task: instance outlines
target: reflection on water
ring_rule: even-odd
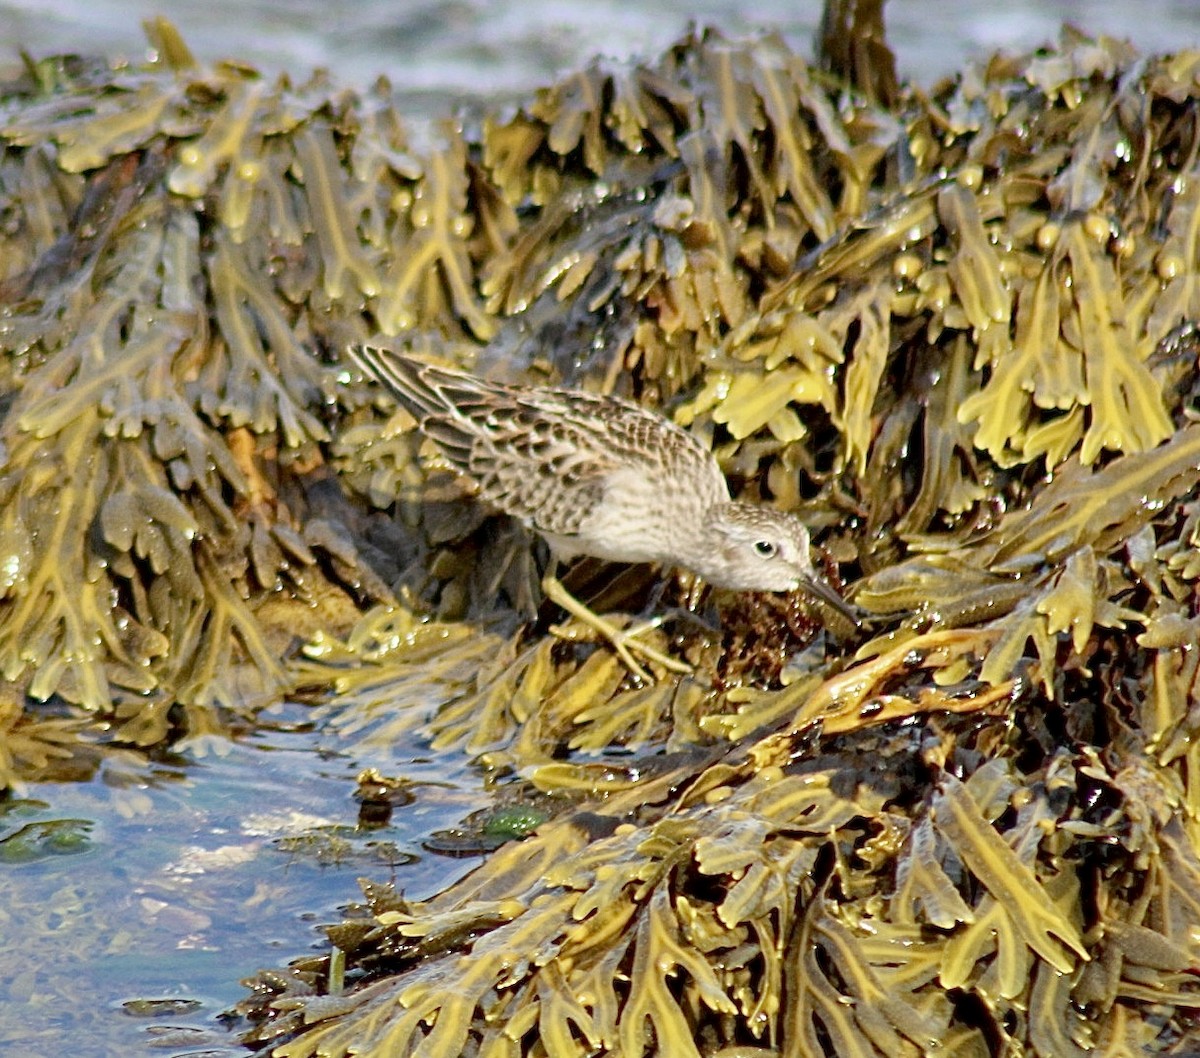
[[[358,899],[357,877],[396,881],[415,898],[435,892],[472,867],[478,859],[431,855],[422,840],[489,802],[466,771],[447,774],[447,761],[390,758],[380,749],[369,763],[409,780],[414,798],[381,829],[359,830],[353,778],[364,762],[340,753],[329,735],[306,726],[310,711],[287,706],[269,717],[262,732],[203,760],[177,758],[149,767],[133,756],[109,760],[91,783],[35,786],[0,819],[0,839],[37,824],[69,819],[89,825],[88,842],[21,862],[0,862],[4,895],[0,927],[11,961],[0,994],[0,1054],[34,1058],[71,1054],[83,1058],[230,1047],[229,1054],[245,1054],[228,1040],[215,1015],[241,998],[240,977],[326,946],[320,923],[341,920],[335,909]]]

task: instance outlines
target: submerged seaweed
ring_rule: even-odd
[[[90,717],[138,745],[211,732],[292,690],[321,700],[327,722],[364,741],[414,733],[540,791],[539,812],[504,830],[485,866],[424,903],[368,882],[365,907],[329,931],[334,953],[262,975],[244,1006],[247,1039],[281,1055],[835,1055],[1165,1053],[1197,1030],[1200,894],[1197,670],[1200,438],[1196,349],[1199,54],[1138,59],[1124,46],[1067,32],[1058,50],[992,61],[926,93],[896,85],[877,4],[830,4],[821,63],[809,67],[778,40],[691,35],[653,63],[593,63],[509,114],[409,133],[382,86],[364,96],[197,63],[167,24],[150,26],[157,61],[120,70],[80,61],[34,65],[0,89],[0,349],[0,661],[6,684],[0,781],[10,786],[77,752]],[[492,373],[620,391],[657,406],[712,445],[737,492],[801,512],[866,616],[867,638],[842,655],[792,600],[731,599],[677,577],[651,598],[671,618],[649,634],[694,665],[694,675],[636,686],[611,652],[537,607],[529,537],[466,499],[411,430],[340,362],[346,342],[378,337]],[[595,605],[631,622],[648,597],[646,574],[607,583]],[[47,720],[22,705],[54,696],[76,712]]]

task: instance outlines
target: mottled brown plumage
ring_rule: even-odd
[[[803,587],[853,622],[852,610],[818,577],[811,562],[808,531],[795,516],[764,506],[731,501],[726,481],[713,455],[689,433],[654,412],[622,399],[557,388],[508,385],[425,363],[404,355],[369,346],[355,346],[349,352],[365,371],[384,383],[460,474],[475,484],[481,498],[545,536],[557,558],[586,555],[617,562],[653,563],[690,569],[714,586],[743,590],[788,591]],[[563,605],[561,584],[547,582],[547,594]],[[632,643],[616,644],[623,657]],[[602,621],[609,639],[612,626]]]

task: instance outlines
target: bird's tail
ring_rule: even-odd
[[[353,344],[347,347],[348,355],[368,376],[372,376],[384,384],[402,406],[420,421],[437,415],[444,415],[450,410],[447,398],[438,385],[436,376],[444,372],[410,356],[367,344]]]

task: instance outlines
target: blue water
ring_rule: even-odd
[[[215,1016],[242,997],[241,977],[327,947],[320,925],[341,921],[340,908],[360,897],[356,879],[395,880],[415,899],[436,892],[478,862],[424,852],[422,839],[490,802],[462,762],[433,761],[401,746],[370,761],[416,781],[414,802],[396,811],[386,830],[356,833],[355,776],[365,762],[339,750],[334,735],[308,726],[309,710],[289,705],[266,719],[271,728],[198,758],[193,753],[149,768],[135,756],[108,761],[96,778],[84,783],[34,785],[23,794],[49,806],[0,820],[0,836],[33,818],[93,820],[91,850],[19,864],[0,864],[0,929],[7,958],[0,980],[0,1054],[5,1058],[108,1058],[115,1055],[241,1054]],[[289,838],[320,846],[321,856],[285,847]],[[161,1013],[146,1001],[177,1001]]]

